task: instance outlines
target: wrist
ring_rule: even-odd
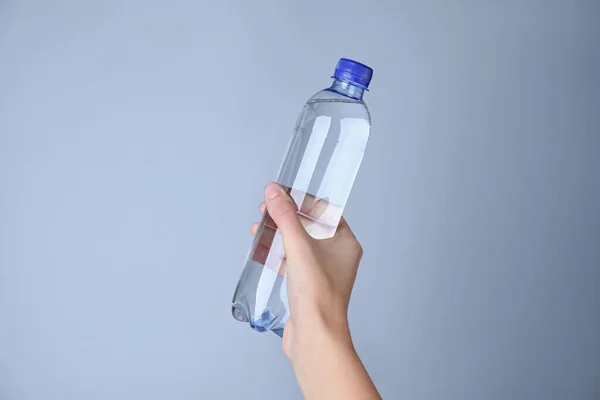
[[[319,323],[313,324],[312,329],[295,337],[293,341],[294,348],[289,357],[302,392],[306,399],[322,399],[341,398],[350,400],[355,399],[380,399],[353,346],[347,322],[343,323],[323,320]]]
[[[318,312],[306,313],[311,317],[303,318],[294,318],[293,325],[293,333],[289,343],[289,352],[288,356],[292,364],[304,363],[309,362],[313,359],[318,360],[326,353],[347,350],[354,351],[347,318],[345,313],[335,313],[325,314]]]

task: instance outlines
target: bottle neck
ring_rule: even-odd
[[[363,95],[365,90],[364,89],[353,84],[342,80],[335,79],[330,89],[330,90],[353,99],[362,100]]]

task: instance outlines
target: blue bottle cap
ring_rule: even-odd
[[[359,62],[344,58],[341,58],[337,64],[333,77],[334,78],[350,82],[365,89],[367,89],[372,78],[373,70],[369,67]]]

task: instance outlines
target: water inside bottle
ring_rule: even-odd
[[[361,163],[370,134],[370,116],[365,104],[356,93],[357,88],[337,80],[332,87],[318,93],[307,102],[301,112],[277,177],[278,181],[298,205],[298,215],[308,233],[314,238],[325,239],[334,235]],[[282,337],[285,323],[289,316],[289,309],[285,276],[286,264],[282,237],[271,217],[265,213],[249,252],[242,275],[238,283],[232,304],[232,314],[235,319],[249,323],[254,330],[262,332],[270,330]]]
[[[232,309],[233,317],[240,321],[249,322],[252,328],[260,332],[270,330],[282,337],[285,323],[289,316],[285,275],[286,263],[282,236],[271,216],[265,211],[249,253],[241,281],[245,282],[246,287],[255,287],[255,293],[245,293],[237,289]],[[324,239],[333,237],[342,214],[343,207],[331,203],[324,199],[320,199],[310,194],[290,188],[283,188],[299,206],[298,213],[301,222],[309,234],[315,239]]]

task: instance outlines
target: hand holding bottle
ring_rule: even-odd
[[[265,189],[266,202],[261,205],[261,213],[266,208],[282,235],[286,257],[286,274],[290,316],[285,326],[283,341],[284,352],[293,364],[300,387],[307,399],[330,398],[359,399],[379,399],[377,392],[353,347],[348,326],[347,313],[350,297],[362,255],[362,248],[343,217],[335,234],[331,239],[318,240],[309,235],[301,219],[306,217],[299,216],[297,205],[281,186],[271,182]],[[320,208],[315,207],[308,212],[318,213]],[[256,234],[257,225],[253,225],[252,230]],[[317,216],[308,214],[312,218]]]

